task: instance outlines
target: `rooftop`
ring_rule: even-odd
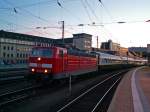
[[[79,33],[77,34],[73,34],[73,38],[78,38],[91,37],[92,39],[92,35],[85,33]]]
[[[0,38],[16,39],[19,40],[32,41],[43,42],[48,43],[46,42],[51,42],[52,43],[54,39],[43,37],[36,36],[24,34],[11,32],[6,31],[2,30],[0,30]]]

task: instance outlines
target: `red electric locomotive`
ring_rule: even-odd
[[[80,50],[76,50],[59,47],[37,47],[33,48],[31,56],[29,58],[29,67],[31,75],[41,79],[59,79],[69,77],[69,75],[79,75],[85,73],[92,72],[97,70],[97,59],[95,55],[79,51]]]

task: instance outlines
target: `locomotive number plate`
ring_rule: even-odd
[[[37,67],[40,68],[41,66],[41,64],[37,64]]]

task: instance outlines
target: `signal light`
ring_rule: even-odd
[[[46,69],[45,68],[44,73],[47,73],[49,71]]]
[[[36,70],[33,68],[30,70],[33,72]]]
[[[38,57],[38,61],[42,60],[40,59],[42,58]]]

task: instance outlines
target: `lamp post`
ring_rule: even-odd
[[[64,45],[64,21],[61,21],[62,25],[62,42]]]

